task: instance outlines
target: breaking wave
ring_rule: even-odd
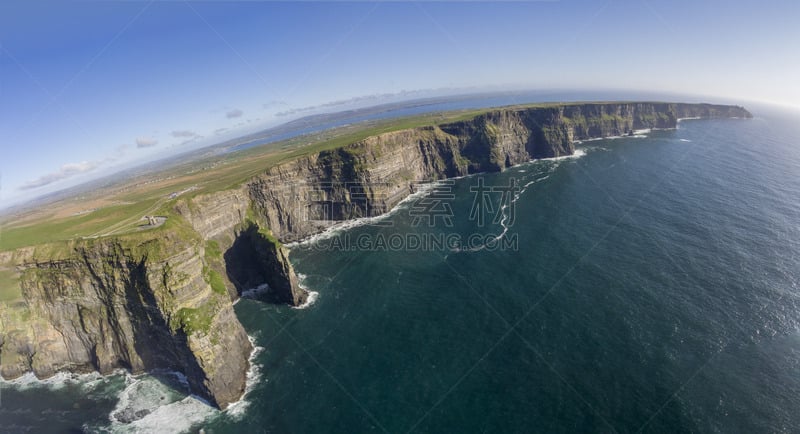
[[[230,404],[224,412],[234,420],[241,420],[251,403],[248,398],[255,386],[261,382],[262,376],[261,366],[256,363],[257,356],[263,352],[265,348],[258,346],[254,337],[248,335],[248,339],[253,347],[253,350],[248,360],[250,367],[246,375],[246,384],[244,393],[240,400]]]

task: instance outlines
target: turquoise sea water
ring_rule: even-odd
[[[314,304],[301,310],[242,299],[235,309],[260,350],[254,357],[251,388],[244,401],[225,413],[215,412],[171,389],[152,389],[162,383],[150,378],[131,379],[121,376],[55,385],[2,386],[0,426],[37,426],[37,431],[146,429],[169,422],[166,428],[223,432],[792,432],[800,429],[800,132],[796,115],[764,112],[752,120],[684,120],[676,131],[651,131],[646,137],[595,141],[582,144],[577,158],[531,162],[500,173],[464,177],[442,187],[452,213],[429,224],[414,221],[424,196],[405,203],[389,217],[345,230],[292,249],[292,259],[306,286],[319,294]],[[419,240],[436,238],[489,240],[505,231],[505,248],[383,247],[376,240],[415,234]],[[476,186],[507,186],[512,180],[523,188],[504,209],[499,195],[476,210]],[[109,415],[131,405],[156,410],[133,424],[109,423]],[[43,410],[62,411],[66,422],[50,423]],[[474,211],[488,213],[481,227]],[[359,248],[348,249],[356,240],[365,241]],[[167,382],[180,390],[180,380]]]

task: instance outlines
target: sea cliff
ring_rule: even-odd
[[[489,111],[468,120],[433,126],[402,130],[373,136],[346,146],[301,158],[268,168],[245,185],[246,193],[255,209],[275,236],[283,242],[297,241],[323,230],[333,222],[383,214],[412,192],[419,183],[480,172],[500,171],[508,167],[536,159],[573,155],[576,141],[631,134],[637,130],[675,128],[680,118],[747,118],[752,116],[743,107],[704,104],[642,103],[592,103],[555,105],[535,108],[506,108]]]
[[[267,283],[264,301],[297,305],[304,303],[308,294],[300,287],[282,243],[296,241],[321,231],[338,221],[383,214],[425,182],[477,172],[496,171],[534,159],[573,154],[575,141],[630,134],[639,129],[675,128],[680,118],[752,117],[744,108],[729,105],[645,103],[589,103],[494,109],[465,120],[386,133],[274,165],[234,188],[173,200],[169,205],[170,216],[163,227],[120,235],[46,244],[0,253],[0,270],[7,286],[16,286],[22,296],[15,300],[0,302],[0,375],[9,380],[30,371],[42,379],[60,371],[107,373],[120,368],[136,373],[168,368],[185,374],[193,391],[221,409],[242,397],[251,345],[233,310],[233,303],[246,289]]]

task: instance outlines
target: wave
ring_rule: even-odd
[[[673,128],[649,128],[645,129],[638,129],[633,131],[632,134],[620,135],[609,136],[586,139],[580,140],[576,140],[571,143],[575,144],[583,144],[587,142],[592,142],[606,140],[613,140],[629,138],[648,138],[651,132],[657,130],[668,130]]]
[[[46,388],[54,390],[60,389],[69,384],[79,384],[85,387],[90,387],[95,383],[104,380],[109,377],[126,375],[127,371],[119,369],[105,376],[97,372],[83,373],[82,374],[66,372],[60,372],[46,379],[38,379],[33,373],[28,372],[17,378],[12,380],[6,380],[0,377],[0,384],[16,388],[18,390],[27,390],[33,388]]]
[[[84,425],[84,430],[90,432],[133,433],[162,433],[167,426],[173,432],[186,432],[219,412],[201,398],[190,394],[188,380],[182,373],[171,371],[155,371],[149,374],[133,375],[124,370],[119,369],[106,376],[96,372],[81,374],[61,372],[49,378],[40,380],[30,372],[14,380],[0,380],[4,386],[10,386],[20,390],[27,390],[35,388],[45,388],[56,391],[68,385],[77,385],[85,396],[90,396],[102,391],[104,396],[116,396],[117,402],[114,408],[108,415],[108,423],[103,426],[94,426]],[[99,387],[110,381],[114,382],[110,389]]]
[[[235,305],[242,299],[253,299],[258,300],[269,291],[269,285],[265,283],[256,287],[243,290],[240,297],[232,303]],[[314,304],[319,294],[317,291],[312,291],[303,284],[301,279],[300,287],[308,292],[308,296],[306,302],[298,306],[292,306],[293,309],[304,309]],[[302,275],[298,275],[299,278]]]
[[[687,117],[683,118],[678,118],[676,124],[676,129],[678,129],[680,128],[680,124],[682,121],[689,120],[697,120],[704,119],[701,117]]]
[[[551,173],[558,167],[558,163],[549,169],[544,176],[536,177],[533,180],[525,182],[520,190],[514,194],[513,198],[506,204],[502,204],[499,210],[502,216],[498,223],[503,229],[500,234],[492,238],[493,242],[497,242],[503,239],[510,230],[509,222],[512,216],[507,211],[509,207],[515,204],[530,187],[549,178]],[[586,149],[576,149],[574,153],[570,155],[540,159],[533,160],[522,164],[530,164],[542,161],[552,161],[559,162],[572,159],[577,159],[586,155]],[[483,245],[469,248],[463,248],[457,247],[451,248],[451,252],[457,253],[466,252],[477,252],[488,248],[488,243]],[[543,173],[535,173],[531,176],[541,175]],[[524,182],[527,178],[523,177],[523,179],[520,183]]]
[[[242,291],[241,295],[239,299],[243,298],[256,299],[260,296],[267,293],[269,289],[269,285],[265,283],[254,288],[250,288]]]
[[[156,433],[163,432],[165,427],[169,427],[172,432],[186,432],[219,412],[201,398],[190,394],[188,379],[180,372],[160,370],[137,376],[125,373],[117,398],[117,404],[108,416],[108,425],[100,427],[84,426],[85,431],[100,431],[116,433]]]
[[[625,135],[607,136],[597,140],[613,140],[629,138],[647,138],[648,136],[647,134],[641,133],[635,133],[633,134]],[[651,131],[647,129],[648,133]],[[636,130],[639,131],[645,131],[643,130]]]
[[[316,301],[319,295],[319,292],[306,289],[308,293],[307,300],[300,305],[290,307],[293,309],[300,310],[305,309],[313,305]]]
[[[250,367],[246,375],[245,391],[239,401],[230,404],[225,411],[219,411],[201,397],[191,394],[189,382],[185,375],[176,371],[156,370],[147,374],[135,375],[120,369],[108,375],[102,375],[96,372],[81,374],[61,372],[49,378],[39,380],[31,372],[12,380],[0,379],[3,386],[24,390],[35,388],[60,389],[68,385],[78,385],[85,397],[100,393],[104,394],[102,399],[116,398],[116,404],[107,417],[108,422],[98,425],[84,424],[83,429],[88,432],[133,433],[164,433],[167,426],[170,432],[186,432],[191,431],[214,417],[224,414],[236,420],[241,419],[250,405],[249,394],[262,379],[261,366],[256,363],[256,358],[265,349],[257,345],[254,337],[248,336],[253,348],[248,360]],[[114,383],[109,387],[99,387],[110,381]]]
[[[292,306],[292,309],[305,309],[313,305],[316,301],[319,295],[319,292],[310,290],[305,284],[305,281],[307,277],[305,274],[297,273],[298,281],[300,287],[308,292],[308,296],[306,301],[302,304],[298,306]]]
[[[180,400],[164,405],[159,404],[152,408],[147,407],[146,398],[142,398],[136,391],[132,398],[137,405],[145,404],[140,411],[149,411],[146,415],[132,422],[124,423],[114,420],[108,428],[111,433],[163,433],[168,426],[170,432],[188,432],[194,427],[203,423],[219,412],[195,396],[188,396]]]
[[[561,161],[566,160],[577,159],[582,157],[586,155],[586,151],[583,149],[575,149],[573,154],[556,157],[537,159],[531,160],[529,163],[540,161]]]
[[[257,345],[256,340],[253,336],[248,335],[248,339],[252,345],[253,349],[248,359],[250,368],[247,372],[246,377],[245,391],[239,400],[230,404],[224,412],[234,420],[241,420],[251,403],[248,399],[249,395],[256,385],[261,382],[262,375],[261,366],[256,363],[256,357],[266,349]]]
[[[168,426],[170,432],[187,432],[215,417],[223,414],[235,420],[241,420],[251,403],[249,396],[252,391],[262,380],[262,368],[255,359],[264,351],[264,347],[258,346],[254,337],[247,335],[253,349],[248,359],[250,367],[246,374],[245,390],[241,398],[227,407],[224,411],[217,410],[199,396],[190,395],[188,380],[182,373],[171,371],[157,371],[152,374],[137,376],[126,375],[124,389],[119,392],[117,404],[109,415],[109,424],[104,430],[114,433],[162,433]]]

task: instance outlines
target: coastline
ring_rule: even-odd
[[[246,373],[238,371],[250,353],[243,329],[240,339],[222,344],[212,336],[229,336],[240,328],[228,300],[223,303],[229,282],[223,279],[226,262],[247,257],[231,253],[234,243],[247,243],[263,255],[273,277],[269,285],[279,291],[298,288],[298,282],[279,240],[293,240],[284,246],[296,250],[351,228],[379,222],[397,213],[415,198],[425,196],[440,182],[506,169],[533,161],[575,158],[575,145],[586,141],[629,137],[640,138],[647,134],[619,135],[623,132],[642,132],[676,124],[677,113],[705,113],[711,118],[746,112],[742,107],[659,103],[589,103],[491,109],[469,119],[387,132],[271,165],[237,187],[175,199],[170,223],[138,237],[129,234],[60,244],[55,251],[25,248],[9,256],[24,273],[21,279],[26,287],[24,308],[51,315],[39,318],[46,330],[68,330],[60,335],[86,352],[66,351],[67,343],[56,340],[54,344],[42,339],[16,307],[0,306],[0,314],[10,319],[0,366],[9,373],[26,372],[50,373],[49,369],[64,370],[62,366],[81,366],[107,372],[107,363],[138,363],[135,370],[147,372],[175,363],[152,363],[151,349],[123,351],[113,342],[134,346],[138,330],[125,330],[111,337],[100,331],[116,327],[107,324],[108,314],[86,327],[75,327],[80,311],[101,312],[114,308],[114,316],[136,319],[142,309],[156,308],[163,317],[179,320],[149,325],[166,337],[162,349],[177,348],[182,352],[171,360],[190,360],[185,369],[192,385],[213,400],[220,396],[221,407],[236,401],[245,387]],[[389,209],[382,214],[315,226],[301,216],[295,192],[273,186],[293,186],[303,182],[323,190],[326,200],[339,205],[332,219]],[[123,279],[104,280],[117,273],[90,273],[106,266],[104,259],[112,251],[123,264],[136,265],[135,258],[144,253],[148,262],[118,271],[140,283],[136,290],[157,300],[141,305],[127,306],[124,302],[106,303],[105,297],[95,297],[92,288],[100,287],[115,295]],[[349,200],[349,191],[339,187],[320,188],[328,180],[355,183],[370,193],[371,202],[363,205]],[[80,291],[84,299],[52,299],[47,296],[55,284]],[[234,386],[223,376],[206,391],[203,380],[223,368],[242,382]],[[207,279],[207,270],[215,266],[223,271],[215,290]],[[176,288],[186,293],[184,304],[167,303]],[[293,297],[288,303],[307,309],[319,295],[304,300]],[[25,357],[26,348],[34,348],[41,359],[35,366]],[[187,265],[180,273],[166,272],[171,262]],[[92,356],[93,348],[104,348],[102,363]],[[159,285],[159,276],[173,276],[169,284]],[[241,227],[257,226],[243,239]],[[97,275],[97,282],[80,279],[86,275]],[[166,255],[149,254],[170,246]],[[255,283],[251,276],[243,275],[241,281]],[[142,249],[143,241],[158,249]],[[198,360],[203,371],[193,369]],[[59,309],[46,308],[54,303]],[[191,342],[180,341],[186,335]]]

